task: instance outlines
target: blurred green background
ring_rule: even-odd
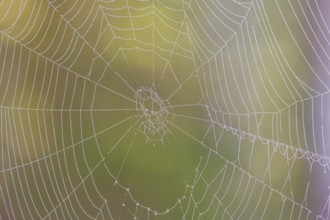
[[[309,109],[317,110],[317,96],[327,91],[326,78],[312,73],[317,62],[311,64],[305,61],[315,59],[309,39],[315,32],[304,33],[304,27],[313,17],[302,12],[311,8],[297,3],[254,1],[147,1],[78,1],[2,0],[0,4],[0,35],[1,39],[0,66],[1,135],[0,214],[2,219],[307,219],[321,215],[328,193],[319,193],[318,188],[327,186],[318,182],[318,178],[326,178],[328,168],[301,155],[306,151],[312,155],[319,152],[318,143],[309,142],[317,135],[310,134],[304,126],[310,121],[320,126]],[[321,153],[326,159],[326,151]]]

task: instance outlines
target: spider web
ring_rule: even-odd
[[[315,1],[285,1],[239,0],[233,1],[163,0],[59,1],[24,0],[15,1],[1,0],[0,5],[0,116],[0,219],[330,219],[329,137],[330,121],[329,117],[330,53],[329,3],[325,0]]]

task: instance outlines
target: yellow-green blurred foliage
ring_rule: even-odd
[[[38,218],[47,217],[65,219],[75,216],[80,219],[92,217],[108,219],[110,213],[114,219],[147,219],[149,215],[161,219],[197,219],[199,215],[204,219],[241,218],[245,216],[264,217],[264,219],[297,218],[300,214],[306,216],[307,212],[292,203],[303,204],[306,186],[299,187],[299,181],[306,182],[308,164],[291,161],[279,153],[281,148],[275,149],[272,143],[262,143],[261,137],[277,142],[300,147],[299,138],[292,140],[290,134],[302,132],[289,130],[285,123],[296,124],[299,130],[301,121],[294,117],[298,112],[280,111],[306,94],[303,88],[297,89],[293,95],[287,89],[293,86],[297,88],[299,83],[287,69],[279,68],[274,61],[275,53],[280,54],[279,50],[284,51],[279,59],[287,61],[295,72],[303,72],[304,66],[289,32],[281,31],[286,26],[278,17],[275,3],[264,1],[269,27],[261,23],[260,3],[256,3],[237,23],[232,22],[231,31],[223,27],[219,20],[208,20],[203,17],[210,9],[201,7],[194,1],[135,1],[43,1],[39,0],[17,1],[2,0],[0,4],[1,67],[2,71],[0,88],[1,116],[3,155],[2,167],[5,171],[18,166],[15,171],[1,173],[0,183],[3,191],[8,189],[7,201],[15,212]],[[136,99],[136,92],[142,87],[150,88],[164,101],[168,114],[161,122],[164,129],[153,136],[145,127],[148,122]],[[211,34],[213,42],[203,35],[208,27],[211,33],[222,33],[223,42]],[[292,29],[298,24],[296,17],[287,15],[286,20]],[[305,84],[313,84],[307,76],[298,76]],[[290,13],[290,8],[283,3],[281,7],[283,13]],[[270,29],[274,31],[273,35],[265,36]],[[237,8],[238,15],[246,13]],[[288,80],[298,85],[287,85]],[[299,46],[305,44],[301,38]],[[283,201],[284,196],[289,202]]]

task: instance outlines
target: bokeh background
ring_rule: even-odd
[[[328,10],[330,6],[326,0],[316,1],[183,1],[171,0],[81,1],[1,0],[0,5],[0,194],[0,219],[210,219],[329,219],[330,196],[329,157],[329,70],[330,38]]]

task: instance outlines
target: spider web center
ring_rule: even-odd
[[[139,125],[139,130],[146,135],[147,141],[160,141],[163,143],[164,138],[168,132],[167,123],[167,118],[168,114],[167,107],[167,102],[161,99],[157,93],[153,88],[149,87],[141,86],[136,92],[135,96],[136,108],[140,111],[142,118],[141,122]]]

